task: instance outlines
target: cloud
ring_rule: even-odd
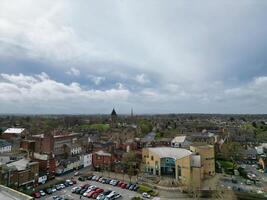
[[[88,78],[96,85],[100,85],[104,80],[105,82],[106,78],[102,76],[98,76],[88,75]]]
[[[145,74],[138,74],[137,76],[136,74],[135,80],[140,84],[145,84],[150,82],[151,81],[147,78]]]
[[[2,91],[0,95],[0,100],[3,104],[7,104],[10,106],[9,109],[14,111],[12,106],[14,102],[22,107],[28,108],[32,105],[36,108],[50,107],[49,106],[58,108],[55,112],[63,111],[60,109],[63,105],[66,112],[81,112],[85,108],[91,103],[91,104],[109,101],[114,102],[118,101],[119,102],[127,100],[131,92],[124,87],[114,88],[106,90],[83,89],[79,83],[73,82],[69,84],[65,84],[51,79],[47,74],[43,73],[35,75],[31,76],[27,76],[22,74],[17,75],[13,74],[1,74],[0,89]],[[74,111],[75,105],[80,105],[79,109]],[[38,109],[34,111],[34,112],[38,112]],[[49,112],[53,112],[50,109]]]
[[[77,69],[73,67],[71,68],[67,71],[66,70],[66,74],[75,76],[79,76],[80,75],[80,71]]]
[[[262,76],[254,78],[254,80],[240,87],[237,87],[225,90],[225,94],[227,97],[231,97],[239,100],[248,101],[254,101],[263,104],[266,100],[267,102],[267,92],[266,94],[267,88],[267,76]]]

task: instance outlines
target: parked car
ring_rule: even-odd
[[[56,190],[61,190],[62,188],[59,184],[55,186]]]
[[[110,194],[112,191],[113,190],[106,190],[108,191],[104,191],[102,194],[106,196]]]
[[[129,189],[130,188],[132,184],[130,182],[128,185],[127,183],[126,189]]]
[[[36,198],[40,198],[41,196],[40,192],[35,192],[34,194],[33,192],[33,197]]]
[[[77,187],[75,191],[76,194],[79,194],[82,189],[81,187]]]
[[[77,179],[80,181],[85,181],[86,180],[85,177],[81,177],[81,176]]]
[[[63,190],[66,186],[64,184],[60,184],[60,186]]]
[[[96,199],[99,200],[104,200],[105,199],[105,195],[102,193],[103,194],[99,194]]]
[[[93,190],[91,191],[86,192],[82,195],[89,198],[96,192]]]
[[[46,196],[46,193],[42,190],[38,191],[40,192],[41,196]]]
[[[119,181],[117,185],[119,187],[121,187],[122,183],[123,185],[124,183],[125,182]]]
[[[127,185],[128,184],[125,183],[121,184],[120,188],[121,187],[123,189],[125,189]]]
[[[51,187],[52,193],[53,193],[57,191],[57,190],[54,186],[52,189]]]
[[[106,179],[105,184],[111,184],[109,183],[113,180],[111,179]]]
[[[83,189],[81,189],[79,193],[81,195],[82,195],[88,190],[85,188]]]
[[[133,189],[135,191],[137,191],[139,188],[138,184],[137,186],[136,184]]]
[[[143,192],[145,193],[142,193],[142,197],[146,198],[150,198],[151,196],[147,193]]]
[[[129,188],[129,190],[133,190],[135,186],[133,183]]]
[[[118,199],[122,197],[120,194],[115,194],[113,198],[116,199]]]
[[[92,180],[92,177],[95,175],[91,175],[87,177],[87,180]]]
[[[76,193],[75,192],[78,187],[73,187],[71,190],[72,193]]]
[[[76,171],[74,174],[74,176],[78,176],[80,174],[79,171]]]
[[[51,188],[47,188],[46,191],[47,194],[52,194],[53,193]]]
[[[110,184],[114,186],[115,186],[120,182],[117,180],[113,180],[109,182],[111,183]]]

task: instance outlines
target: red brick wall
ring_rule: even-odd
[[[93,153],[93,159],[92,157],[93,162],[93,166],[97,168],[97,167],[101,167],[105,166],[106,167],[111,165],[111,163],[113,163],[116,159],[113,155],[111,156],[100,156],[95,153]]]

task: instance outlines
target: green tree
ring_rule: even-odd
[[[137,163],[137,157],[135,153],[133,152],[127,152],[129,153],[125,153],[122,158],[122,161],[125,167],[127,173],[129,177],[131,183],[132,176],[135,175],[136,171]]]
[[[229,143],[224,143],[221,150],[222,157],[226,160],[235,160],[242,159],[244,149],[243,148],[240,143],[234,142],[227,142]]]

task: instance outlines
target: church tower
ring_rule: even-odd
[[[117,114],[114,108],[113,109],[111,113],[111,126],[114,127],[116,126],[117,122]]]

